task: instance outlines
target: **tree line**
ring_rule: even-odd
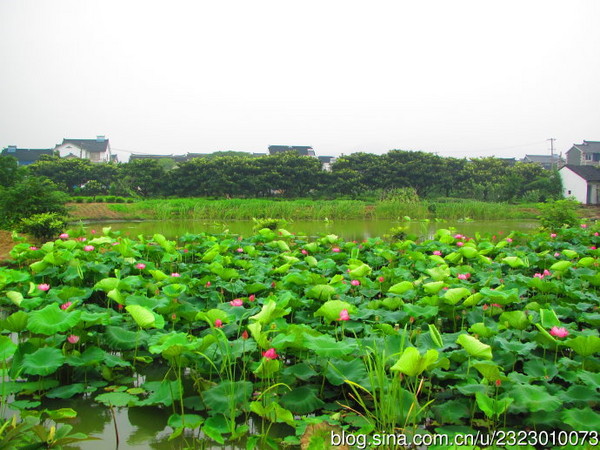
[[[137,159],[126,163],[94,163],[81,159],[67,159],[46,155],[36,162],[24,168],[13,167],[15,174],[20,171],[24,176],[50,179],[58,189],[71,195],[114,195],[144,197],[224,197],[255,198],[264,197],[363,198],[370,197],[385,198],[386,193],[405,188],[412,188],[420,198],[452,197],[488,201],[541,201],[562,196],[560,179],[556,171],[549,171],[536,164],[518,162],[514,164],[494,157],[476,158],[471,160],[439,156],[424,152],[394,150],[382,155],[358,153],[338,158],[330,171],[324,171],[318,159],[290,152],[258,157],[236,153],[229,154],[225,152],[209,157],[201,157],[177,163],[171,160]],[[0,168],[0,184],[3,176],[4,171]]]

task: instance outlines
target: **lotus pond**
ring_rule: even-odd
[[[93,409],[100,423],[118,422],[117,417],[152,411],[156,419],[149,436],[137,436],[147,448],[166,442],[172,448],[202,448],[216,444],[246,448],[327,448],[333,433],[401,433],[407,436],[520,430],[589,432],[584,445],[540,445],[545,448],[590,448],[595,442],[593,433],[600,429],[599,255],[600,237],[595,226],[551,232],[511,233],[505,237],[474,233],[468,237],[440,228],[431,239],[387,241],[375,237],[362,242],[346,241],[332,234],[310,239],[281,230],[262,229],[254,236],[189,234],[174,241],[156,233],[152,238],[130,239],[108,228],[94,235],[76,231],[36,248],[27,243],[17,244],[11,253],[14,263],[0,269],[2,404],[4,422],[0,429],[3,448],[20,448],[42,442],[47,447],[73,445],[98,432],[88,423],[77,423],[77,409]],[[115,445],[117,431],[105,445]]]

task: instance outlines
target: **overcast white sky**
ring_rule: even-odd
[[[508,157],[550,153],[547,138],[556,138],[556,149],[563,152],[583,140],[600,140],[600,0],[337,1],[329,0],[278,1],[0,0],[0,148],[12,144],[25,148],[49,148],[67,138],[90,138],[106,134],[113,149],[160,154],[226,150],[265,152],[270,144],[312,145],[318,155],[337,155],[360,151],[383,153],[391,149],[424,150],[447,156],[497,156]]]

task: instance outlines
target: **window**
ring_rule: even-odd
[[[567,194],[570,195],[571,195],[571,190],[568,190]]]
[[[585,160],[587,161],[591,161],[592,159],[592,154],[590,154],[586,153],[585,156]]]

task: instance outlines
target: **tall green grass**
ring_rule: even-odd
[[[174,218],[213,220],[249,220],[253,218],[280,218],[298,220],[351,219],[395,219],[408,216],[414,219],[431,219],[435,218],[454,219],[471,218],[481,220],[489,219],[534,218],[536,213],[521,206],[499,203],[488,203],[475,201],[439,202],[430,201],[410,202],[389,201],[371,202],[356,200],[311,200],[307,199],[289,200],[254,199],[228,199],[214,200],[197,198],[187,199],[161,199],[145,200],[132,204],[110,205],[111,210],[141,217],[164,220]]]

